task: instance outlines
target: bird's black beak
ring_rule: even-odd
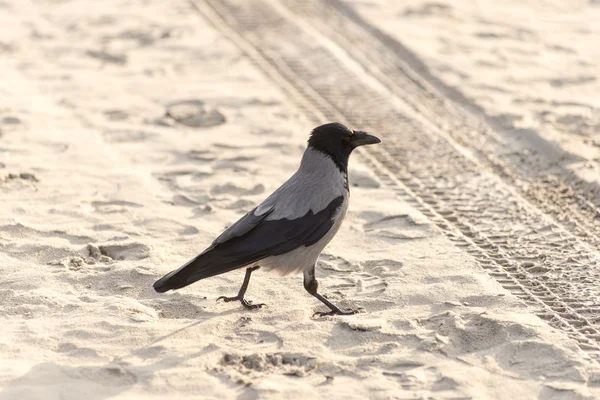
[[[364,145],[376,144],[381,142],[381,140],[375,136],[365,133],[367,132],[358,131],[354,131],[354,135],[351,138],[351,142],[353,146],[354,147],[358,147]]]

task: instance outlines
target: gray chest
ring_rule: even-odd
[[[334,223],[330,230],[318,241],[314,244],[310,246],[301,246],[296,249],[281,255],[268,257],[256,263],[255,266],[260,266],[268,270],[274,271],[282,275],[293,273],[301,272],[314,266],[320,254],[327,245],[338,232],[345,217],[348,207],[348,197],[345,197],[344,201],[338,210],[334,217]]]

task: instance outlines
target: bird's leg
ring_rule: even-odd
[[[315,277],[315,268],[314,266],[304,272],[304,286],[308,293],[315,297],[332,310],[329,312],[317,312],[313,315],[325,316],[330,315],[350,315],[354,314],[358,312],[358,310],[352,310],[344,311],[339,308],[317,292],[318,288],[318,282]]]
[[[266,305],[262,303],[258,304],[253,304],[245,299],[244,296],[249,284],[250,277],[252,272],[260,268],[259,266],[254,266],[256,267],[251,267],[246,269],[245,277],[241,287],[236,297],[228,297],[222,296],[217,299],[217,301],[222,300],[226,302],[236,301],[240,301],[243,306],[248,309],[253,309],[260,308]]]

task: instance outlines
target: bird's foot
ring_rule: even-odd
[[[253,303],[244,299],[241,299],[240,301],[245,308],[248,309],[259,309],[266,305],[265,303],[251,304]]]
[[[325,316],[344,315],[351,315],[356,314],[360,311],[358,310],[350,310],[344,311],[338,308],[339,309],[332,309],[331,311],[325,312],[315,312],[312,317],[316,316],[321,317]]]
[[[220,296],[216,301],[222,300],[225,302],[240,301],[243,306],[247,309],[257,309],[267,305],[263,303],[256,304],[252,304],[252,302],[245,299],[243,297],[237,296],[232,297]]]

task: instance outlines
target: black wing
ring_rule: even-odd
[[[342,204],[344,200],[343,196],[339,196],[329,203],[327,207],[315,214],[312,210],[300,218],[292,219],[268,220],[264,219],[273,209],[259,216],[254,215],[254,211],[247,214],[217,238],[209,248],[177,270],[166,275],[154,284],[154,289],[158,292],[162,292],[183,287],[199,280],[231,271],[249,265],[267,257],[284,254],[302,246],[311,246],[320,240],[333,226],[335,213]]]

